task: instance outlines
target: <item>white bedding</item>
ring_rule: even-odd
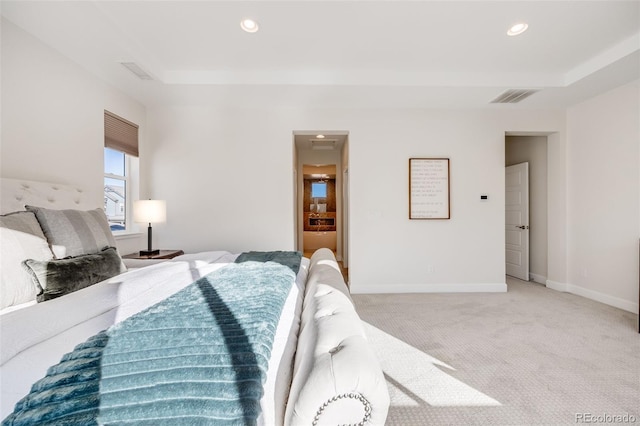
[[[42,303],[21,305],[20,309],[13,308],[0,311],[0,419],[3,419],[13,411],[15,403],[29,392],[32,383],[45,375],[48,367],[57,363],[64,354],[89,337],[151,306],[183,288],[199,278],[234,261],[237,255],[224,251],[213,251],[180,256],[168,261],[130,271],[100,283],[62,297]],[[259,423],[265,425],[282,424],[291,379],[293,358],[295,354],[302,302],[310,259],[303,258],[296,282],[287,299],[275,337],[265,388],[265,393],[261,401],[263,411]]]

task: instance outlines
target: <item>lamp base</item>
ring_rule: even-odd
[[[155,250],[141,250],[139,253],[140,256],[147,256],[158,255],[160,252],[159,248]]]

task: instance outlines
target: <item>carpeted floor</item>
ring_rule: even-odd
[[[379,358],[387,380],[391,401],[387,425],[557,425],[631,423],[640,424],[640,335],[637,329],[637,315],[577,296],[548,289],[541,285],[507,278],[508,293],[448,294],[353,295],[358,312],[365,324],[369,338]]]

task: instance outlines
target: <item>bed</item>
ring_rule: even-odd
[[[376,358],[369,345],[332,251],[319,248],[309,259],[288,251],[234,253],[222,250],[187,254],[156,264],[125,264],[114,248],[115,242],[97,209],[88,202],[83,191],[70,186],[2,178],[1,187],[2,228],[2,294],[0,316],[0,416],[5,424],[56,424],[65,419],[72,424],[258,424],[262,425],[385,424],[389,402],[385,379]],[[85,233],[92,235],[88,244]]]

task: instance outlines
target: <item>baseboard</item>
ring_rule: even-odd
[[[551,280],[547,280],[545,284],[548,288],[558,291],[565,292],[569,292],[568,284],[564,283],[556,282]]]
[[[386,285],[372,286],[374,285],[362,286],[358,286],[350,285],[350,290],[352,294],[380,294],[403,293],[476,293],[480,292],[485,293],[490,293],[507,292],[507,287],[506,283],[458,283],[451,283],[447,284],[408,284]]]
[[[547,278],[548,277],[533,273],[529,273],[530,280],[540,284],[546,285],[547,279]]]
[[[572,284],[555,282],[547,279],[546,284],[547,287],[558,291],[565,292],[577,295],[611,306],[630,312],[638,314],[639,310],[639,305],[635,303],[619,298]]]

